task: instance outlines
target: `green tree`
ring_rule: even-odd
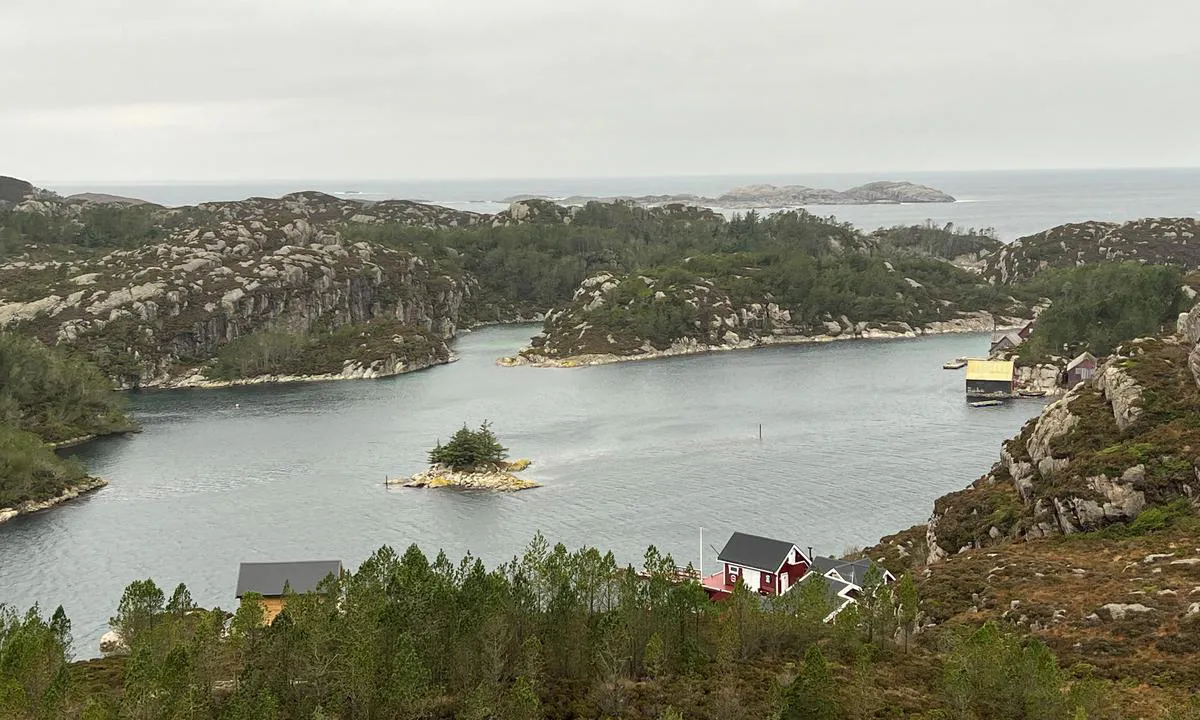
[[[665,668],[665,652],[662,638],[656,631],[650,638],[645,647],[643,658],[643,664],[647,675],[652,678],[657,678],[662,676]]]
[[[164,594],[151,579],[132,582],[125,590],[119,603],[116,615],[109,619],[109,627],[120,635],[126,646],[132,650],[149,634],[164,612]]]
[[[1026,720],[1055,720],[1067,714],[1066,697],[1063,693],[1063,678],[1052,653],[1040,640],[1032,639],[1025,642],[1013,635],[1002,633],[994,623],[988,622],[970,635],[960,640],[944,658],[943,685],[948,707],[955,717],[983,720],[1022,718]]]
[[[860,617],[867,643],[882,643],[891,637],[895,629],[896,609],[892,589],[885,583],[883,573],[877,565],[872,564],[865,575],[858,603],[861,613]]]
[[[785,692],[783,710],[781,716],[782,720],[837,720],[840,711],[836,699],[836,686],[826,661],[818,646],[813,644],[807,647],[801,672],[793,681]]]
[[[5,718],[49,720],[61,717],[69,697],[70,677],[68,662],[69,648],[63,645],[60,631],[40,616],[36,605],[21,618],[6,606],[0,604],[0,716]]]
[[[174,590],[170,599],[166,605],[166,611],[178,617],[182,616],[195,609],[195,604],[189,591],[185,584],[181,583]]]
[[[430,463],[439,464],[457,470],[472,470],[500,465],[506,460],[508,449],[501,445],[491,429],[490,422],[484,421],[477,430],[471,430],[465,425],[453,435],[445,445],[440,443],[429,452]]]
[[[526,678],[520,676],[509,689],[506,695],[503,713],[503,720],[539,720],[544,717],[541,700],[533,687]]]

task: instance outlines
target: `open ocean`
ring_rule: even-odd
[[[688,193],[714,197],[734,187],[753,183],[792,184],[841,189],[876,180],[903,180],[929,185],[954,195],[959,202],[946,204],[815,206],[808,209],[820,215],[832,215],[868,230],[887,225],[920,223],[927,219],[969,227],[993,227],[1002,240],[1010,240],[1064,223],[1090,220],[1121,221],[1154,216],[1200,216],[1200,169],[1120,169],[1040,171],[911,172],[868,174],[753,175],[670,177],[449,180],[429,181],[345,180],[303,180],[213,184],[167,183],[163,184],[47,183],[48,187],[61,193],[100,192],[129,196],[171,206],[213,201],[238,200],[253,196],[274,197],[300,190],[316,190],[364,200],[409,199],[488,214],[505,209],[502,198],[524,193],[561,197],[576,195],[598,196]]]

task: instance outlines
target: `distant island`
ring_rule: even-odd
[[[857,186],[843,191],[794,185],[777,186],[768,184],[755,184],[734,188],[716,198],[687,194],[597,197],[576,195],[561,199],[544,196],[525,194],[510,196],[500,201],[508,203],[539,199],[552,200],[564,206],[580,206],[592,202],[630,202],[644,206],[683,204],[738,209],[773,208],[792,208],[813,205],[849,205],[917,203],[949,203],[957,201],[953,196],[931,187],[908,182],[878,181]]]

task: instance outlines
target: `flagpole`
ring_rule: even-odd
[[[700,545],[699,568],[700,581],[703,583],[704,576],[703,571],[703,554],[704,550],[703,535],[703,528],[704,527],[700,526]]]

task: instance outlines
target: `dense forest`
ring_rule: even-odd
[[[1182,289],[1184,281],[1182,271],[1176,267],[1125,262],[1089,265],[1063,270],[1047,270],[1031,282],[1030,286],[1052,300],[1052,304],[1040,314],[1035,330],[1018,352],[1023,362],[1033,363],[1052,355],[1071,357],[1086,350],[1098,356],[1107,355],[1119,345],[1135,338],[1151,336],[1173,327],[1179,313],[1191,307]]]
[[[474,320],[494,320],[516,313],[544,312],[569,301],[582,280],[599,272],[661,274],[672,273],[681,280],[701,276],[714,279],[736,298],[758,301],[769,295],[782,304],[800,309],[807,319],[844,313],[863,320],[933,319],[938,299],[972,310],[997,310],[1011,305],[1012,289],[997,288],[944,260],[985,248],[996,242],[988,233],[927,225],[884,229],[867,238],[850,225],[797,210],[760,217],[754,210],[727,220],[710,210],[680,207],[646,208],[620,203],[592,203],[579,210],[567,223],[560,222],[434,230],[397,224],[350,224],[341,229],[346,242],[375,241],[436,259],[441,266],[471,274],[480,286],[464,312]],[[922,285],[926,310],[913,318],[903,294],[914,294],[907,276]]]
[[[384,546],[350,575],[328,578],[315,592],[291,596],[282,615],[267,626],[259,596],[248,593],[234,613],[197,609],[184,585],[168,596],[149,579],[129,585],[110,623],[127,646],[123,656],[71,665],[70,625],[62,613],[0,613],[0,718],[175,718],[232,720],[422,718],[709,718],[713,720],[899,717],[1050,720],[1115,717],[1106,683],[1059,667],[1053,654],[1037,639],[1021,639],[996,625],[918,633],[918,586],[908,577],[886,586],[878,569],[867,576],[861,600],[824,623],[832,607],[823,581],[805,583],[781,598],[767,599],[739,588],[727,602],[712,604],[695,581],[678,582],[673,559],[649,548],[642,568],[619,567],[612,556],[591,548],[571,552],[536,536],[522,556],[491,570],[470,555],[455,563],[441,554],[431,561],[414,545],[401,555]]]
[[[111,384],[95,367],[68,357],[60,351],[46,348],[36,341],[0,332],[0,507],[8,507],[27,500],[43,499],[82,479],[86,473],[78,463],[59,458],[47,445],[132,429],[132,423],[124,413],[122,400],[113,390]]]

